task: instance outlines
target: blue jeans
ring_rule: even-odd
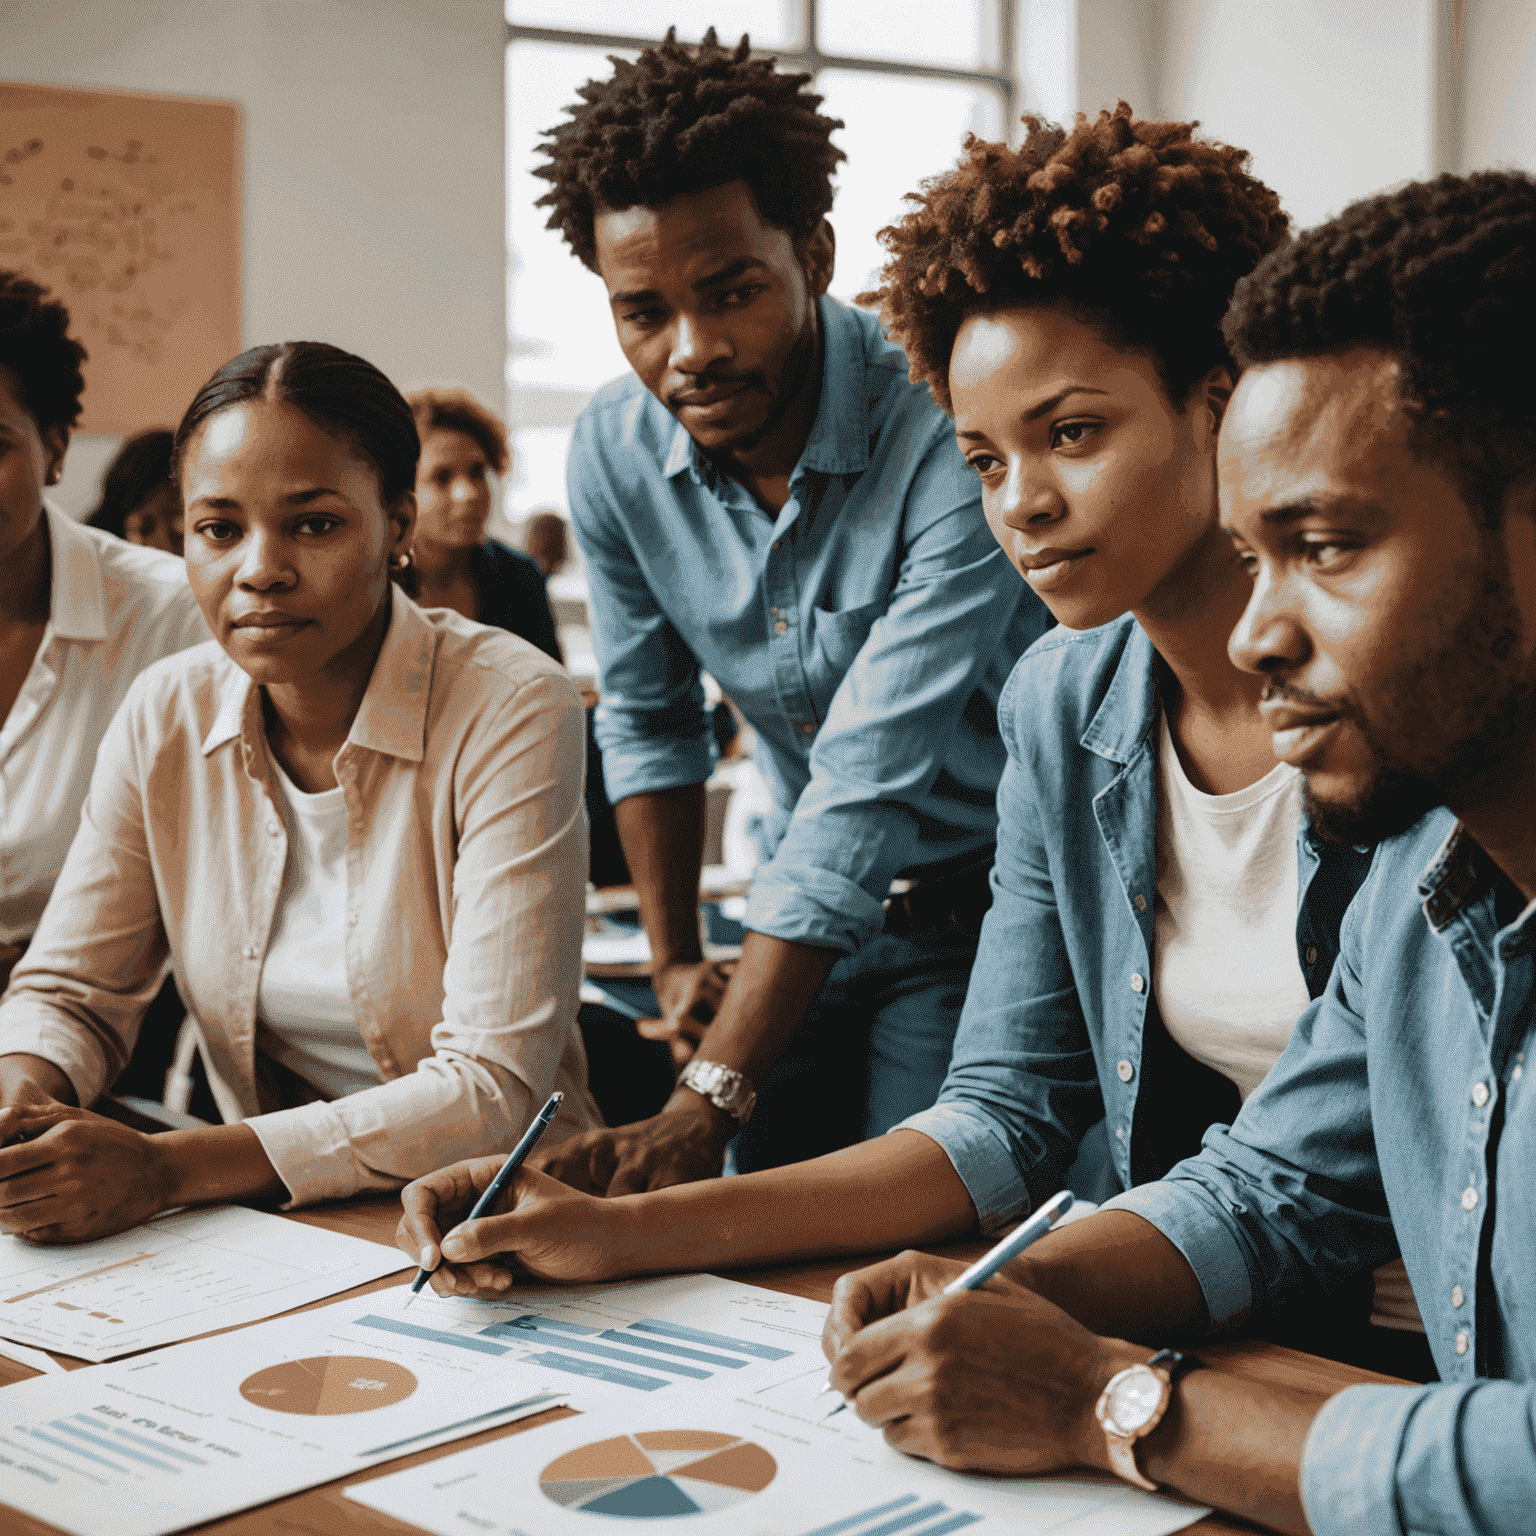
[[[933,1104],[944,1080],[976,950],[976,937],[939,924],[904,934],[883,933],[835,965],[805,1020],[761,1086],[754,1118],[731,1142],[731,1164],[741,1173],[797,1162],[881,1134],[910,1115]]]

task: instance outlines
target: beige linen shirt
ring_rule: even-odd
[[[80,830],[36,935],[0,1007],[0,1053],[33,1052],[63,1069],[87,1105],[108,1088],[129,1055],[168,947],[179,989],[202,1033],[215,1096],[226,1119],[249,1122],[295,1203],[388,1189],[458,1159],[508,1149],[555,1087],[567,1094],[550,1141],[599,1124],[576,1020],[587,861],[583,706],[564,670],[523,640],[441,610],[423,611],[395,588],[389,629],[357,716],[334,764],[348,810],[346,972],[362,1039],[386,1081],[340,1100],[278,1108],[258,1045],[257,989],[289,854],[264,733],[261,690],[212,642],[167,660],[142,675],[104,737]]]
[[[135,678],[152,662],[210,639],[179,557],[131,545],[102,531],[77,525],[53,506],[44,505],[51,559],[50,613],[40,646],[10,712],[0,724],[0,944],[24,942],[33,934],[76,831],[102,735]]]

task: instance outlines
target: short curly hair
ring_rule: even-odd
[[[405,399],[411,408],[422,442],[431,430],[442,429],[458,431],[472,439],[480,449],[490,467],[499,475],[505,473],[511,460],[505,424],[469,390],[461,386],[428,386],[406,391]]]
[[[968,136],[959,165],[907,196],[917,206],[879,236],[890,253],[878,288],[858,301],[879,305],[888,332],[906,347],[913,380],[927,383],[941,407],[951,412],[947,370],[958,330],[972,312],[1062,303],[1081,313],[1115,344],[1150,352],[1169,398],[1179,402],[1213,368],[1231,362],[1219,326],[1236,281],[1285,238],[1288,222],[1275,193],[1248,173],[1246,151],[1193,137],[1198,124],[1138,119],[1124,100],[1091,123],[1081,112],[1072,131],[1026,115],[1027,137],[1018,149]]]
[[[677,42],[674,27],[664,42],[641,53],[633,63],[610,55],[614,70],[607,79],[585,82],[566,120],[544,133],[546,162],[533,172],[553,186],[535,205],[551,209],[546,228],[557,229],[582,263],[597,271],[593,224],[599,210],[659,206],[679,195],[703,191],[739,179],[747,181],[764,221],[789,231],[798,246],[811,236],[833,204],[832,175],[844,155],[829,139],[844,123],[817,112],[824,98],[807,89],[811,75],[778,71],[772,58],[752,57],[747,35],[731,50],[720,45],[712,27],[696,50]]]
[[[1399,398],[1415,422],[1415,434],[1427,455],[1445,464],[1473,505],[1495,524],[1506,487],[1536,467],[1536,381],[1531,370],[1536,328],[1536,179],[1520,172],[1484,171],[1462,176],[1444,175],[1362,200],[1267,258],[1239,285],[1223,328],[1230,348],[1244,366],[1333,352],[1363,344],[1395,353],[1400,365]]]
[[[19,386],[21,401],[41,431],[57,425],[72,429],[79,417],[85,382],[81,368],[88,355],[82,343],[68,335],[70,316],[64,303],[47,297],[50,290],[15,271],[0,271],[0,367],[10,372]]]

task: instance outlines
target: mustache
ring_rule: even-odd
[[[760,371],[754,371],[739,375],[714,373],[686,376],[689,382],[680,389],[670,392],[666,399],[668,406],[674,407],[687,403],[682,397],[697,391],[720,387],[740,386],[765,394],[770,393],[767,375]]]
[[[1278,680],[1272,679],[1266,682],[1260,697],[1260,703],[1286,702],[1317,711],[1335,714],[1341,718],[1358,722],[1358,713],[1347,698],[1328,698]]]

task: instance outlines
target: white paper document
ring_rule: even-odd
[[[778,1415],[692,1389],[647,1405],[610,1402],[605,1407],[346,1489],[347,1498],[440,1536],[606,1536],[622,1520],[644,1521],[646,1536],[885,1536],[945,1536],[960,1531],[999,1536],[1167,1536],[1208,1512],[1095,1476],[1004,1479],[952,1474],[893,1452],[876,1436],[865,1448],[851,1448],[841,1436],[809,1436]]]
[[[397,1249],[236,1206],[178,1212],[110,1238],[66,1247],[42,1247],[13,1236],[0,1237],[0,1336],[96,1363],[269,1317],[409,1267],[409,1262]]]
[[[419,1336],[448,1347],[482,1348],[491,1339],[522,1362],[559,1375],[579,1408],[613,1399],[653,1403],[697,1387],[734,1395],[771,1391],[802,1396],[818,1387],[827,1369],[820,1342],[826,1305],[706,1274],[584,1288],[515,1286],[503,1302],[439,1297],[425,1289],[404,1320]]]
[[[557,1373],[522,1363],[489,1338],[477,1348],[426,1341],[402,1325],[405,1286],[118,1362],[25,1381],[0,1390],[0,1501],[79,1536],[159,1536],[289,1494],[396,1457],[536,1413],[565,1401],[565,1384]]]

